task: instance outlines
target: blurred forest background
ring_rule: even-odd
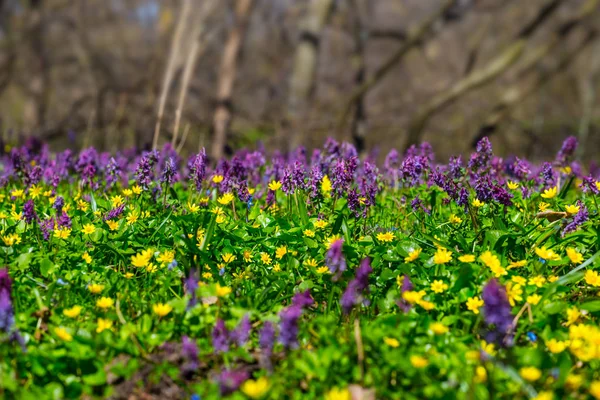
[[[267,149],[320,146],[328,135],[355,143],[361,151],[379,150],[382,156],[393,146],[400,149],[421,141],[430,141],[441,159],[451,154],[470,152],[477,137],[490,136],[497,153],[540,158],[556,151],[564,137],[574,134],[580,138],[580,158],[597,158],[600,147],[600,0],[0,0],[0,131],[6,143],[32,134],[50,143],[53,148],[96,146],[109,152],[133,146],[149,148],[169,142],[186,155],[204,146],[213,158],[261,141]]]

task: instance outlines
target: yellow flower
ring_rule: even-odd
[[[263,397],[267,392],[269,387],[269,383],[266,377],[262,377],[254,381],[250,379],[244,382],[241,387],[241,390],[244,394],[253,399],[257,399]]]
[[[529,304],[534,305],[538,305],[542,298],[541,296],[537,294],[533,294],[533,295],[528,296],[526,300]]]
[[[119,226],[119,222],[115,220],[107,220],[106,222],[109,227],[110,230],[113,231],[118,230]]]
[[[303,233],[306,237],[310,237],[311,238],[315,236],[315,235],[314,231],[310,230],[311,229],[307,229],[303,231]]]
[[[77,203],[77,209],[83,212],[87,212],[88,208],[89,208],[89,204],[83,200],[78,200]]]
[[[93,283],[89,285],[88,286],[88,290],[93,294],[97,294],[101,293],[104,289],[105,286],[103,285]]]
[[[87,235],[93,234],[96,230],[95,226],[92,224],[86,224],[85,226],[84,224],[82,231],[85,234],[89,234]]]
[[[384,343],[389,346],[395,348],[399,347],[400,343],[397,339],[388,337],[384,337]]]
[[[577,390],[582,384],[585,378],[581,375],[573,374],[569,374],[566,379],[565,384],[566,387],[573,390]]]
[[[124,200],[122,196],[118,195],[114,195],[116,196],[112,196],[110,200],[111,200],[112,206],[114,208],[118,207],[123,204]]]
[[[127,225],[131,225],[138,221],[139,215],[139,214],[136,210],[129,212],[126,218],[127,224]]]
[[[58,327],[54,329],[55,334],[62,340],[68,342],[72,341],[73,340],[73,336],[72,335],[68,333],[66,329],[62,327]]]
[[[318,219],[314,224],[317,229],[321,229],[325,228],[328,224],[328,222],[323,220]]]
[[[548,282],[552,283],[558,280],[559,278],[558,276],[554,275],[550,275],[547,280],[548,280]]]
[[[482,383],[486,381],[487,381],[487,373],[486,369],[482,366],[478,365],[475,370],[475,375],[474,379],[476,383]]]
[[[553,400],[554,398],[554,393],[551,391],[541,391],[539,392],[538,392],[537,396],[533,397],[532,400]]]
[[[567,205],[565,208],[566,212],[570,215],[573,215],[578,213],[580,209],[580,207],[576,205]]]
[[[124,188],[122,192],[125,197],[129,197],[133,195],[133,191],[131,189],[127,188],[125,190]]]
[[[326,238],[325,243],[327,249],[329,249],[333,244],[335,242],[340,239],[341,239],[341,237],[338,233],[338,235],[333,235]]]
[[[428,367],[429,363],[427,359],[421,356],[417,355],[411,355],[410,358],[410,362],[414,368],[423,368]]]
[[[395,238],[393,233],[389,232],[384,232],[386,233],[381,232],[379,233],[378,233],[376,237],[377,239],[378,240],[382,242],[390,242]]]
[[[527,263],[527,261],[526,260],[522,260],[518,261],[511,261],[507,269],[517,268],[525,266]]]
[[[309,258],[303,263],[308,267],[316,267],[318,266],[318,262],[313,258]]]
[[[141,194],[143,190],[143,188],[137,185],[134,185],[132,188],[133,193],[137,195]]]
[[[157,257],[157,261],[161,263],[162,264],[170,264],[175,258],[175,251],[173,250],[165,250]]]
[[[188,201],[187,205],[189,213],[196,213],[198,212],[200,208],[197,204],[193,203],[192,203]]]
[[[283,184],[279,181],[272,180],[268,185],[269,189],[273,191],[276,191],[280,189],[282,185]]]
[[[262,260],[263,264],[270,265],[272,261],[272,260],[269,254],[265,253],[266,252],[261,252],[261,262]]]
[[[72,307],[73,308],[63,310],[63,315],[70,318],[77,318],[80,314],[82,310],[82,307],[78,305],[76,305]]]
[[[544,191],[541,195],[541,197],[547,199],[551,199],[555,197],[557,193],[557,188],[556,186],[545,190]]]
[[[447,284],[440,280],[436,280],[432,282],[430,286],[432,291],[439,294],[440,293],[441,293],[448,289],[448,284]]]
[[[96,305],[98,308],[105,309],[112,308],[114,304],[114,300],[111,298],[105,297],[101,297],[98,301],[97,299]]]
[[[64,228],[59,228],[54,231],[54,237],[61,239],[66,239],[70,236],[71,230],[72,229]]]
[[[91,264],[92,262],[92,257],[87,253],[89,252],[85,252],[84,254],[83,252],[82,258],[87,264]]]
[[[2,239],[4,242],[6,246],[14,246],[12,245],[17,244],[21,243],[21,239],[19,235],[16,233],[12,234],[10,234],[2,237]]]
[[[276,258],[278,259],[282,259],[285,254],[287,254],[287,247],[285,246],[281,246],[276,249]]]
[[[131,262],[134,267],[143,268],[147,266],[150,262],[151,256],[152,258],[152,253],[147,251],[142,251],[142,252],[135,255],[131,256]]]
[[[479,308],[481,308],[484,304],[483,300],[481,298],[477,297],[470,297],[466,302],[468,310],[472,311],[475,314],[479,314]]]
[[[128,272],[124,274],[124,277],[127,279],[129,279],[133,277],[134,275],[133,273],[129,272]]]
[[[519,284],[514,284],[510,281],[506,286],[506,292],[510,305],[513,306],[515,305],[515,301],[519,301],[518,302],[522,301],[522,296],[523,290]]]
[[[538,287],[542,287],[546,281],[546,278],[540,275],[539,275],[529,279],[528,283],[529,285],[533,285]]]
[[[489,251],[486,251],[480,255],[479,259],[491,270],[495,277],[499,277],[507,274],[506,269],[501,266],[500,259],[495,255]]]
[[[212,277],[212,273],[208,272],[204,272],[202,275],[204,279],[210,280]]]
[[[42,188],[35,185],[34,185],[30,187],[29,192],[30,196],[32,199],[36,199],[38,197],[42,194]]]
[[[523,277],[519,276],[513,276],[511,279],[511,281],[522,286],[524,286],[527,284],[527,280]]]
[[[475,261],[475,257],[474,255],[468,254],[469,255],[465,255],[458,257],[459,261],[466,263],[470,263]]]
[[[519,186],[519,184],[515,182],[511,181],[507,181],[507,185],[509,189],[514,190],[518,188]]]
[[[595,184],[595,185],[598,191],[599,189],[600,191],[600,181],[596,181]]]
[[[220,224],[226,221],[226,217],[223,215],[219,215],[216,217],[216,221],[219,225]]]
[[[275,263],[272,270],[276,273],[281,272],[281,267],[279,263]]]
[[[578,320],[581,316],[581,312],[575,307],[570,307],[567,311],[567,321],[564,326],[569,326],[573,324],[578,321]]]
[[[460,224],[463,220],[459,217],[454,214],[451,214],[449,221],[454,224]]]
[[[97,327],[96,332],[99,333],[103,332],[104,330],[108,330],[112,328],[113,324],[113,321],[107,319],[99,318],[98,317],[97,323]]]
[[[426,292],[422,290],[420,291],[406,291],[402,294],[402,298],[407,302],[412,304],[415,303],[419,303],[425,295],[427,293]]]
[[[332,188],[331,182],[328,176],[328,175],[323,176],[323,177],[321,181],[321,190],[324,196],[326,197],[330,197],[330,195]]]
[[[217,297],[222,297],[226,296],[232,292],[232,290],[230,287],[224,286],[225,287],[219,286],[221,285],[217,283],[216,288],[216,293]]]
[[[172,307],[168,304],[158,303],[154,305],[153,306],[153,312],[158,316],[162,318],[163,317],[167,315],[172,311]]]
[[[325,396],[325,400],[351,400],[352,398],[350,391],[346,388],[342,388],[340,389],[336,388],[332,388]]]
[[[444,264],[450,262],[452,259],[452,253],[446,249],[441,247],[440,248],[439,247],[434,255],[433,260],[434,264]]]
[[[548,261],[549,260],[560,260],[560,256],[550,249],[546,249],[545,245],[544,247],[539,248],[535,248],[535,253],[541,258]]]
[[[577,264],[581,263],[583,260],[583,255],[577,251],[577,249],[570,247],[569,247],[565,249],[568,257],[572,263]]]
[[[222,175],[215,175],[212,177],[212,181],[217,184],[222,182],[224,178]]]
[[[550,352],[555,354],[563,352],[568,346],[569,345],[569,341],[559,341],[555,339],[551,339],[547,341],[546,342],[546,346]]]
[[[587,284],[597,287],[600,286],[600,275],[595,271],[591,270],[587,270],[585,274],[585,280]]]
[[[496,355],[496,351],[494,343],[488,343],[484,340],[483,339],[480,343],[481,347],[481,350],[488,354],[492,356],[494,356]]]
[[[24,190],[20,189],[16,189],[12,191],[11,192],[11,196],[15,198],[25,197],[24,196]]]
[[[538,206],[539,211],[542,212],[546,211],[550,206],[550,204],[544,202],[540,202]]]
[[[420,300],[416,303],[424,309],[428,311],[433,309],[435,308],[435,304],[432,302],[424,300]]]
[[[415,261],[419,256],[420,255],[422,250],[421,248],[417,248],[417,249],[412,250],[404,260],[406,263]]]
[[[324,266],[317,268],[317,273],[322,274],[328,273],[329,272],[329,268],[327,266]]]
[[[229,192],[224,194],[217,200],[220,204],[225,205],[229,204],[234,198],[234,195],[231,193]]]
[[[519,374],[520,374],[522,378],[530,382],[534,382],[540,378],[542,374],[540,370],[535,367],[529,366],[531,367],[524,367],[519,370]]]
[[[230,253],[224,253],[226,254],[222,254],[222,258],[224,262],[228,264],[232,262],[236,259],[236,256]]]
[[[433,333],[437,335],[441,335],[447,333],[449,330],[449,328],[443,324],[439,322],[435,322],[435,323],[430,324],[429,328]]]
[[[472,203],[473,206],[479,208],[485,205],[485,203],[476,198],[476,199],[473,200]]]

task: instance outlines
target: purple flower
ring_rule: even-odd
[[[569,158],[574,154],[576,150],[578,145],[578,139],[574,136],[570,136],[565,139],[563,143],[561,148],[556,157],[556,162],[558,165],[565,166]]]
[[[158,151],[154,151],[143,154],[136,168],[135,175],[136,181],[138,185],[145,189],[147,189],[152,182],[154,178],[154,166],[158,159]]]
[[[187,336],[182,336],[182,355],[186,362],[182,365],[181,369],[182,375],[186,378],[190,378],[193,373],[198,369],[199,365],[199,360],[198,355],[199,353],[198,348],[194,340],[191,339]]]
[[[292,305],[304,308],[311,306],[314,304],[314,300],[310,294],[310,289],[307,289],[307,290],[303,292],[299,292],[294,295],[292,299]]]
[[[16,341],[20,344],[23,351],[26,351],[25,344],[23,339],[15,325],[14,309],[13,308],[11,298],[11,291],[12,289],[11,280],[7,269],[0,269],[0,332],[8,333],[10,341]]]
[[[370,265],[370,259],[364,258],[356,272],[356,277],[350,281],[340,301],[345,314],[349,313],[355,305],[365,301],[364,296],[364,291],[368,289],[368,279],[369,275],[372,271],[372,267]]]
[[[484,137],[477,143],[476,148],[476,152],[471,155],[469,162],[468,167],[473,173],[475,172],[480,173],[487,169],[491,159],[493,155],[491,143],[487,137]]]
[[[107,187],[112,187],[119,179],[121,172],[121,167],[113,157],[111,157],[107,166],[106,169],[105,179]]]
[[[49,218],[49,219],[37,222],[42,232],[43,239],[47,241],[49,240],[51,233],[52,232],[54,228],[55,222],[53,218]]]
[[[295,348],[299,345],[297,340],[298,333],[298,322],[299,318],[302,314],[302,308],[296,305],[292,305],[286,308],[285,308],[279,313],[280,319],[280,330],[279,341],[287,348]]]
[[[59,227],[64,228],[71,229],[72,227],[72,223],[71,219],[66,212],[63,211],[60,217],[57,218],[57,223]]]
[[[168,186],[172,184],[173,183],[176,172],[176,167],[173,158],[169,157],[166,161],[165,164],[161,177],[161,182],[166,184]]]
[[[556,186],[556,177],[552,166],[553,165],[548,162],[544,162],[542,166],[541,171],[540,178],[541,176],[543,186],[547,188],[548,187],[552,187]]]
[[[222,319],[218,319],[214,328],[212,332],[212,342],[215,354],[229,351],[229,345],[230,337],[229,332],[226,327],[225,323]]]
[[[64,198],[61,196],[56,196],[55,200],[52,206],[52,208],[56,209],[57,213],[57,214],[61,214],[62,210],[62,209],[64,206]]]
[[[405,313],[407,313],[411,308],[411,304],[402,298],[403,293],[410,291],[413,289],[413,285],[408,276],[409,275],[404,275],[402,282],[402,284],[400,290],[400,300],[397,301],[397,304],[401,310]]]
[[[248,372],[243,370],[224,370],[217,376],[217,381],[219,386],[220,394],[224,396],[231,394],[238,390],[241,385],[249,378]]]
[[[103,219],[106,221],[111,220],[117,218],[123,213],[125,206],[126,205],[122,204],[121,205],[108,211],[105,215]]]
[[[251,327],[250,321],[248,316],[246,313],[236,328],[232,331],[230,336],[231,340],[235,342],[239,347],[243,347],[248,340],[250,335]]]
[[[599,194],[600,192],[600,191],[595,184],[596,180],[591,174],[590,176],[584,177],[583,180],[582,184],[580,186],[582,189],[584,193],[590,192],[595,195]]]
[[[340,277],[342,272],[346,270],[346,262],[344,256],[342,252],[344,241],[343,239],[338,239],[332,243],[329,248],[326,255],[326,262],[331,272],[336,280]]]
[[[190,178],[193,182],[197,191],[200,192],[202,187],[202,183],[206,175],[206,153],[204,147],[199,154],[195,155],[192,159],[190,167]]]
[[[483,289],[482,296],[484,303],[483,313],[488,329],[486,333],[486,341],[489,343],[495,343],[500,346],[511,345],[512,339],[511,333],[513,317],[511,307],[504,287],[495,279],[491,279]]]
[[[264,327],[260,330],[259,337],[259,344],[260,348],[264,354],[268,357],[271,355],[275,340],[275,336],[276,334],[274,325],[270,322],[266,321],[263,326]]]
[[[34,220],[37,221],[38,219],[35,209],[34,201],[33,200],[29,200],[24,204],[23,209],[23,219],[29,224],[33,222]]]
[[[588,210],[586,206],[578,199],[579,210],[574,216],[572,221],[566,225],[562,232],[563,238],[567,234],[575,231],[584,223],[589,220]]]
[[[196,291],[198,287],[198,280],[196,276],[196,271],[192,268],[190,271],[189,276],[185,279],[184,284],[184,288],[187,295],[188,293],[191,297],[188,303],[187,308],[189,309],[194,306],[195,306],[197,302],[197,298]]]

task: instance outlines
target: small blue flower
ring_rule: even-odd
[[[60,278],[55,282],[58,284],[62,286],[65,286],[69,284]]]
[[[176,260],[175,259],[170,263],[168,265],[168,270],[170,271],[174,269],[178,264]]]
[[[527,332],[527,336],[529,340],[533,343],[535,343],[537,340],[537,335],[533,332],[529,331],[531,332]]]
[[[223,276],[225,272],[225,268],[221,268],[219,271],[219,275],[222,276]]]
[[[196,394],[192,394],[190,400],[201,400],[201,399],[200,395]]]

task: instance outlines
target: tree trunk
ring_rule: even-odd
[[[306,115],[309,99],[314,91],[319,47],[322,33],[334,4],[334,0],[311,0],[305,18],[302,22],[300,40],[296,49],[288,96],[287,112],[285,118],[284,129],[290,134],[287,142],[289,151],[299,145],[301,136],[298,131],[299,123]]]
[[[235,12],[236,20],[235,26],[231,31],[225,45],[220,68],[217,97],[217,106],[214,114],[213,123],[213,130],[214,134],[212,143],[211,156],[216,161],[222,157],[227,138],[228,132],[233,114],[232,105],[232,93],[237,73],[240,52],[242,43],[246,33],[251,12],[255,0],[237,0]]]

